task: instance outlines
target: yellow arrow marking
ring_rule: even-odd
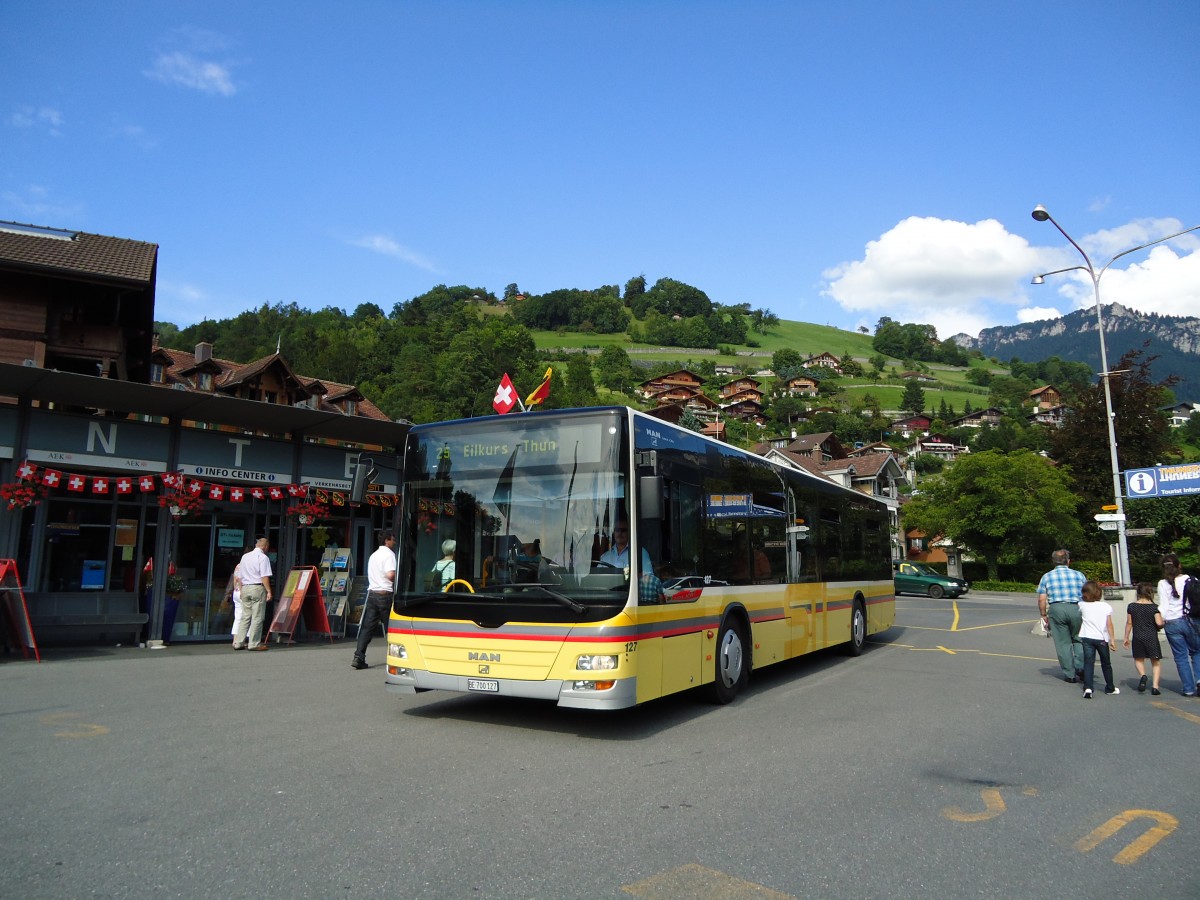
[[[1077,842],[1073,847],[1079,852],[1086,853],[1137,819],[1142,818],[1150,819],[1157,823],[1117,853],[1113,858],[1114,862],[1125,865],[1134,863],[1150,849],[1177,828],[1178,820],[1170,814],[1152,810],[1135,810],[1128,810],[1113,817]]]
[[[72,730],[67,730],[55,732],[55,736],[67,738],[76,738],[100,736],[109,733],[109,729],[102,725],[86,723],[78,723],[70,726]],[[41,716],[39,722],[46,725],[55,725],[61,723],[67,723],[71,720],[80,718],[78,713],[54,713]]]
[[[965,822],[977,822],[989,820],[1001,814],[1007,809],[998,789],[990,788],[981,790],[981,796],[987,809],[983,812],[967,813],[956,807],[945,807],[942,811],[943,816],[954,821]]]
[[[698,897],[720,898],[728,900],[795,900],[795,896],[776,891],[697,864],[686,864],[657,874],[638,882],[621,887],[625,893],[653,900],[689,900]]]

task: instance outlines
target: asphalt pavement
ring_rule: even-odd
[[[382,685],[383,641],[372,642],[367,671],[351,669],[352,644],[315,642],[253,654],[214,647],[48,649],[41,664],[6,657],[0,668],[5,814],[0,820],[0,885],[12,897],[701,897],[1154,896],[1156,900],[1200,896],[1200,865],[1195,862],[1198,792],[1189,773],[1200,733],[1200,702],[1182,697],[1168,652],[1161,698],[1136,693],[1132,661],[1120,650],[1115,661],[1120,696],[1083,700],[1079,688],[1061,681],[1050,640],[1033,636],[1034,597],[973,593],[956,601],[899,597],[897,627],[874,638],[858,660],[831,651],[754,672],[748,692],[727,707],[711,706],[693,692],[613,714],[563,710],[548,704],[481,696],[387,694]]]

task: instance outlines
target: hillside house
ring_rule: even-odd
[[[951,427],[970,427],[979,428],[985,426],[997,426],[1003,418],[1003,411],[995,407],[989,407],[984,409],[976,410],[949,423]]]
[[[843,371],[840,359],[834,355],[828,352],[824,352],[809,357],[801,364],[806,368],[812,368],[819,367],[828,369],[840,375]]]
[[[1169,427],[1176,428],[1186,425],[1193,414],[1200,413],[1200,404],[1194,403],[1182,402],[1177,403],[1172,406],[1162,407],[1161,411],[1167,415]]]
[[[907,381],[914,381],[922,383],[936,382],[937,380],[935,376],[919,371],[906,371],[899,374],[899,377]]]
[[[1029,393],[1029,400],[1036,410],[1047,410],[1052,408],[1061,406],[1063,399],[1061,394],[1053,385],[1047,385],[1035,389]]]
[[[908,440],[915,434],[927,434],[932,422],[932,417],[923,414],[919,414],[896,420],[890,423],[889,430],[893,433],[901,435]]]
[[[1070,411],[1068,407],[1060,405],[1046,409],[1039,409],[1026,417],[1027,421],[1052,427],[1062,427],[1066,416]]]
[[[675,388],[687,388],[698,392],[703,384],[703,379],[697,374],[688,370],[677,370],[641,383],[636,387],[645,399],[649,399],[664,390]]]
[[[741,376],[720,387],[720,397],[724,400],[730,400],[736,396],[750,393],[761,403],[763,393],[761,389],[763,382],[756,378],[749,376]]]
[[[783,392],[788,396],[795,397],[817,397],[819,392],[819,385],[816,380],[808,376],[798,376],[788,380],[785,384]]]

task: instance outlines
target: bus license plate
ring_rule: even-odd
[[[499,692],[499,684],[497,680],[481,679],[467,679],[467,687],[469,691],[495,692]]]

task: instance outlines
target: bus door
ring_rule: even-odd
[[[813,568],[811,561],[812,552],[808,542],[809,526],[794,491],[789,488],[786,493],[787,501],[787,520],[786,535],[787,557],[787,613],[790,629],[789,655],[795,655],[815,649],[814,607],[816,596],[807,582],[811,583],[813,579],[806,576],[806,571]]]

